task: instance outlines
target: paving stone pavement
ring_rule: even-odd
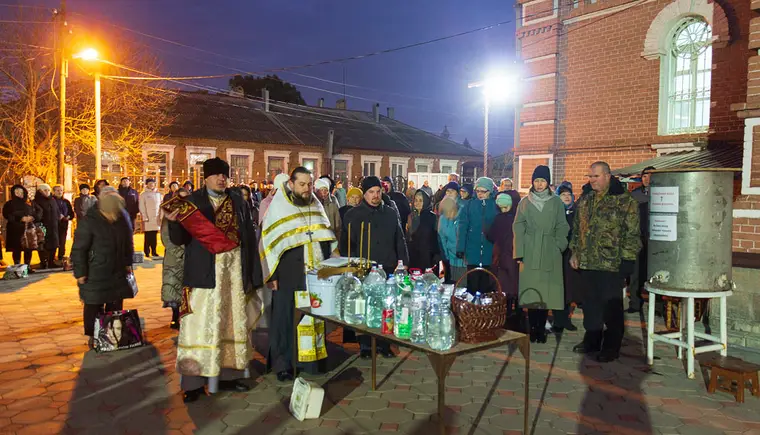
[[[436,378],[425,356],[400,349],[398,358],[378,361],[378,389],[370,391],[370,362],[357,359],[358,345],[340,343],[340,329],[329,335],[330,372],[323,376],[305,376],[324,385],[326,395],[320,419],[299,422],[287,412],[291,385],[278,383],[272,374],[263,374],[264,360],[260,354],[253,363],[252,391],[245,393],[221,393],[186,406],[181,399],[175,364],[176,331],[169,329],[170,311],[160,307],[161,265],[150,261],[135,269],[140,291],[137,299],[126,301],[125,308],[137,308],[145,321],[149,346],[108,354],[89,353],[82,333],[81,308],[75,283],[70,273],[36,274],[25,281],[0,281],[0,434],[272,434],[369,434],[391,432],[428,435],[437,429]],[[703,434],[760,435],[760,399],[748,396],[745,404],[738,404],[726,393],[707,394],[702,373],[690,381],[671,347],[660,345],[656,351],[659,358],[652,370],[646,365],[640,320],[630,316],[623,355],[619,361],[607,365],[573,354],[570,348],[582,338],[581,331],[551,337],[547,344],[533,346],[530,370],[530,421],[532,434]],[[472,434],[516,434],[522,432],[524,361],[518,350],[507,346],[458,359],[451,369],[446,395],[447,411],[443,418],[449,433]],[[580,311],[573,321],[580,326]],[[260,332],[256,342],[266,339]]]

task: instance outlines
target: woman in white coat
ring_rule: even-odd
[[[146,179],[145,190],[141,193],[139,201],[139,208],[143,223],[144,241],[144,253],[146,258],[151,257],[151,251],[153,256],[158,257],[157,248],[157,236],[160,228],[162,217],[161,206],[162,196],[156,187],[155,178]]]

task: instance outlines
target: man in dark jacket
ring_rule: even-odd
[[[75,217],[72,205],[69,200],[63,197],[63,186],[58,185],[53,188],[53,195],[60,213],[60,220],[58,226],[58,234],[59,238],[58,249],[58,261],[62,262],[65,256],[67,235],[68,233],[69,223]]]
[[[570,266],[581,271],[581,282],[585,293],[583,303],[585,335],[583,341],[573,348],[576,353],[590,354],[601,351],[597,357],[600,362],[611,362],[618,358],[624,334],[624,317],[621,285],[623,278],[631,274],[639,251],[641,247],[638,205],[617,178],[611,176],[609,165],[605,162],[596,162],[591,165],[589,179],[577,204],[569,247],[571,251]]]
[[[255,230],[250,211],[238,189],[228,189],[229,165],[218,157],[203,162],[205,186],[184,198],[181,194],[166,204],[171,243],[185,246],[183,284],[186,288],[183,297],[177,355],[177,366],[182,378],[181,383],[185,402],[192,402],[202,397],[206,383],[213,394],[218,389],[243,392],[251,388],[237,380],[245,377],[245,371],[253,355],[251,332],[255,319],[249,319],[246,307],[250,299],[255,298],[255,288],[261,287],[262,281]]]
[[[131,182],[129,178],[123,177],[120,182],[118,190],[119,193],[125,201],[125,208],[131,219],[133,229],[135,229],[136,216],[139,212],[139,195],[137,191],[130,187]]]
[[[642,310],[642,302],[641,291],[644,283],[647,279],[647,250],[649,231],[649,203],[650,193],[649,191],[651,172],[657,168],[650,166],[643,169],[641,173],[642,186],[631,191],[631,196],[638,202],[639,206],[640,225],[642,248],[639,252],[633,272],[630,276],[628,289],[630,294],[630,304],[627,311],[630,313],[636,313]]]
[[[383,203],[381,191],[382,187],[379,179],[374,176],[368,176],[362,182],[362,189],[364,193],[363,201],[357,206],[351,209],[346,213],[339,245],[339,251],[342,256],[347,256],[349,248],[348,241],[350,236],[352,257],[356,256],[366,258],[368,250],[370,256],[369,260],[382,264],[385,270],[394,270],[400,260],[408,264],[408,254],[403,232],[399,223],[396,212]],[[369,336],[360,336],[361,357],[368,358],[371,352]],[[383,340],[377,340],[378,351],[387,358],[395,356],[390,348],[390,344]],[[362,245],[365,251],[359,252]],[[362,223],[364,223],[364,231],[362,234]]]
[[[411,211],[410,203],[405,194],[396,190],[396,187],[391,177],[386,176],[382,180],[383,191],[394,201],[398,211],[402,225],[402,229],[404,229],[409,215]]]

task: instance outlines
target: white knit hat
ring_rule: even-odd
[[[322,178],[319,179],[315,181],[315,189],[318,190],[324,188],[329,190],[330,186],[329,180]]]

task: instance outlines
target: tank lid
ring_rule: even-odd
[[[647,170],[647,172],[652,174],[657,173],[687,172],[742,172],[742,168],[666,168],[662,169]]]

